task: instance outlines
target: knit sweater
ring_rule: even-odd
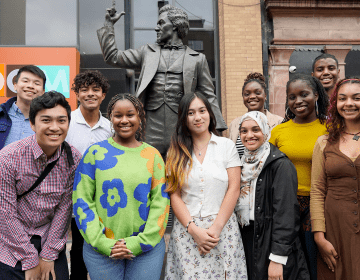
[[[135,148],[129,148],[120,145],[111,138],[90,146],[85,153],[76,171],[74,182],[73,196],[74,212],[77,225],[86,242],[98,252],[109,256],[114,245],[118,239],[125,239],[127,248],[136,256],[153,248],[160,242],[165,232],[170,206],[169,196],[165,191],[165,171],[163,159],[156,149],[145,143]]]

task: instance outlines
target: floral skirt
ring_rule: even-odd
[[[192,237],[178,220],[174,217],[174,224],[169,243],[167,261],[165,272],[165,280],[171,280],[190,279],[194,280],[205,279],[247,279],[247,272],[245,255],[238,223],[235,214],[233,213],[221,232],[219,244],[208,253],[203,258],[198,251],[197,245]],[[217,215],[211,215],[211,216],[199,218],[193,218],[196,225],[202,228],[209,228],[213,223]]]

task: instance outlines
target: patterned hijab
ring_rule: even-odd
[[[241,226],[245,226],[249,225],[250,215],[250,209],[253,209],[255,183],[262,170],[270,151],[270,146],[269,141],[271,134],[267,118],[264,114],[258,111],[252,111],[245,114],[240,121],[239,130],[244,121],[252,119],[258,124],[264,136],[264,141],[258,149],[251,151],[245,147],[244,155],[242,156],[241,161],[242,166],[241,179],[240,195],[235,208],[238,220]]]

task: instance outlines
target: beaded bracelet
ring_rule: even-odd
[[[196,222],[194,220],[190,220],[187,224],[186,228],[186,232],[188,232],[188,228],[190,224],[191,223],[193,222],[194,223]]]

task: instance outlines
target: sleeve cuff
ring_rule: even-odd
[[[33,268],[39,265],[39,257],[37,256],[36,258],[32,258],[24,259],[21,261],[22,269],[22,271],[25,271]]]
[[[55,250],[49,249],[43,249],[39,255],[41,257],[45,259],[51,260],[53,261],[57,259],[60,252],[59,252]]]
[[[326,232],[325,219],[318,219],[314,220],[311,220],[311,228],[312,232]]]
[[[284,265],[286,265],[288,257],[289,256],[283,256],[275,255],[271,253],[270,254],[269,259],[274,262]]]
[[[125,238],[126,244],[127,249],[128,249],[132,252],[134,256],[137,256],[142,253],[142,250],[140,244],[136,241],[137,239],[138,238],[134,236],[132,237]]]

